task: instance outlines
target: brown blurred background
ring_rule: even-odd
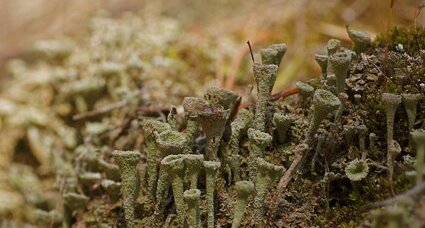
[[[321,51],[327,39],[333,36],[344,41],[348,40],[344,26],[349,25],[356,29],[370,32],[373,36],[377,33],[386,31],[389,26],[412,26],[415,22],[415,13],[419,5],[424,4],[422,0],[288,0],[265,0],[261,1],[245,0],[160,0],[153,1],[135,0],[75,0],[71,1],[57,0],[0,0],[0,78],[6,78],[4,68],[6,60],[24,55],[35,40],[66,35],[71,35],[75,36],[86,31],[88,18],[100,10],[106,10],[113,17],[118,17],[128,10],[140,14],[164,15],[177,19],[188,33],[192,33],[201,38],[205,36],[213,37],[218,44],[216,51],[220,52],[220,48],[226,48],[226,45],[220,45],[221,40],[226,37],[230,37],[237,42],[238,48],[234,48],[234,57],[230,60],[232,67],[230,71],[226,72],[227,84],[237,77],[239,68],[247,54],[246,40],[250,39],[255,48],[274,42],[284,42],[288,44],[288,51],[284,61],[280,79],[277,83],[278,87],[287,83],[295,78],[301,79],[309,78],[319,70],[313,61],[313,54]],[[416,25],[425,25],[425,13],[421,13],[416,19]]]

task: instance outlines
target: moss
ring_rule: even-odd
[[[378,35],[374,43],[374,47],[384,47],[388,46],[390,50],[396,51],[396,45],[401,44],[406,52],[410,54],[417,53],[421,50],[425,49],[425,28],[421,27],[413,28],[409,28],[393,27],[388,34],[383,33]]]

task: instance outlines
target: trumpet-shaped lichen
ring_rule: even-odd
[[[136,151],[114,151],[113,154],[115,159],[118,164],[122,181],[122,190],[124,201],[124,206],[125,219],[127,227],[134,227],[135,209],[135,202],[137,195],[137,173],[136,168],[140,157],[140,153]]]
[[[264,212],[264,207],[265,197],[270,187],[271,183],[280,178],[285,170],[284,166],[278,166],[270,163],[261,158],[257,158],[256,160],[257,172],[255,182],[255,193],[256,191],[254,202],[254,220],[256,224],[259,224],[262,220]]]
[[[233,214],[232,228],[236,228],[240,227],[243,218],[246,210],[247,209],[248,199],[254,194],[255,188],[254,190],[254,185],[252,182],[248,181],[239,181],[235,183],[236,199],[236,203]]]
[[[418,186],[421,182],[422,184],[424,170],[425,154],[425,131],[423,130],[416,130],[411,133],[411,134],[414,141],[416,145],[417,149],[415,166],[416,170],[416,183]]]
[[[201,227],[200,222],[200,215],[199,204],[201,193],[202,192],[198,189],[189,189],[191,190],[186,190],[184,193],[184,197],[187,207],[187,214],[186,222],[189,228],[199,228]]]
[[[267,119],[267,114],[269,105],[269,101],[272,90],[277,76],[278,66],[274,64],[254,64],[253,68],[254,76],[257,86],[257,99],[255,107],[254,122],[253,121],[254,128],[261,131],[265,131]]]
[[[348,34],[350,38],[353,42],[354,43],[354,47],[353,48],[356,53],[361,53],[367,51],[368,49],[371,45],[371,39],[369,34],[365,32],[361,31],[352,30],[348,25],[346,28]]]
[[[272,136],[264,132],[251,128],[248,131],[249,144],[248,148],[249,152],[248,169],[250,180],[254,180],[257,170],[257,165],[255,161],[255,159],[261,157],[259,158],[264,157],[266,147],[270,145],[272,141]]]
[[[369,168],[365,160],[363,160],[355,159],[349,163],[345,169],[345,173],[348,178],[352,181],[359,181],[363,179],[368,175],[369,169]]]
[[[421,95],[419,94],[413,94],[407,93],[409,94],[402,94],[404,106],[408,119],[408,125],[409,131],[413,130],[417,114],[417,105],[421,97]]]
[[[334,95],[330,92],[326,90],[321,89],[317,89],[314,94],[312,104],[310,115],[311,121],[306,135],[305,142],[308,146],[311,142],[320,124],[326,117],[330,113],[338,108],[341,104],[340,100]]]
[[[156,120],[150,119],[145,119],[141,121],[141,125],[145,138],[146,146],[148,177],[148,185],[149,199],[154,203],[156,189],[157,173],[157,153],[158,149],[156,141],[157,136],[161,133],[171,128],[168,124]]]
[[[208,214],[207,225],[208,228],[213,228],[214,226],[214,198],[214,194],[216,183],[216,179],[218,170],[221,166],[221,162],[211,161],[205,161],[204,160],[203,165],[205,169],[206,177],[206,190],[207,210]]]
[[[287,45],[285,44],[273,44],[266,48],[261,49],[261,56],[262,64],[273,64],[279,66],[280,63],[287,50]]]
[[[168,175],[169,181],[171,182],[173,191],[174,200],[176,207],[178,221],[181,226],[183,225],[185,213],[184,208],[184,195],[183,197],[184,189],[184,174],[185,168],[183,158],[179,155],[170,155],[166,157],[161,161],[161,166]]]
[[[287,115],[285,115],[281,113],[275,113],[273,117],[273,121],[276,129],[278,138],[277,139],[278,143],[282,143],[281,144],[285,143],[287,136],[289,130],[294,121],[294,119]]]

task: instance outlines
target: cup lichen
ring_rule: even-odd
[[[254,215],[253,213],[255,223],[258,224],[261,222],[264,214],[264,204],[266,197],[266,195],[269,190],[271,183],[280,178],[285,170],[283,166],[274,165],[274,164],[267,162],[262,158],[256,158],[255,160],[257,168],[255,183],[255,187],[254,210]]]
[[[171,128],[169,124],[157,120],[151,119],[142,119],[141,122],[141,126],[144,134],[146,146],[147,162],[148,186],[147,184],[149,195],[149,199],[151,202],[155,202],[156,183],[158,175],[157,174],[157,156],[158,149],[156,140],[158,135],[163,132]]]
[[[312,104],[310,115],[311,121],[308,129],[306,135],[305,142],[308,146],[310,144],[320,124],[326,117],[330,113],[337,109],[341,105],[341,101],[334,95],[329,91],[321,89],[317,89],[314,94]]]
[[[264,157],[266,147],[271,145],[272,140],[272,136],[264,132],[257,130],[253,128],[249,128],[248,131],[248,135],[249,143],[248,147],[249,153],[248,168],[249,176],[250,180],[254,180],[257,172],[256,158],[263,157]]]
[[[176,205],[177,219],[181,227],[184,223],[185,212],[184,205],[184,195],[183,197],[184,189],[184,174],[185,170],[184,161],[181,155],[167,155],[161,162],[161,166],[167,174],[168,178],[171,183],[173,192],[175,207]]]
[[[415,142],[417,148],[415,165],[416,173],[416,185],[418,185],[422,183],[423,179],[424,168],[425,154],[425,130],[413,130],[411,134],[414,142]]]
[[[184,199],[186,203],[187,209],[187,211],[186,216],[187,214],[186,222],[189,228],[199,228],[201,227],[200,220],[200,215],[199,204],[201,193],[202,192],[198,189],[189,189],[184,192]]]
[[[238,181],[235,183],[236,199],[236,205],[234,209],[233,215],[232,228],[236,228],[240,227],[243,218],[246,210],[247,209],[248,199],[254,194],[255,190],[254,185],[252,182],[248,181]]]
[[[277,76],[278,66],[274,64],[260,64],[254,63],[253,69],[253,73],[257,86],[257,100],[255,104],[255,109],[253,125],[255,129],[262,131],[266,131],[267,115],[271,93]]]
[[[206,193],[207,211],[208,215],[207,222],[207,227],[209,228],[213,228],[215,219],[214,218],[214,192],[215,190],[217,173],[220,167],[221,167],[221,163],[216,161],[204,161],[203,164],[205,170],[206,176]]]
[[[139,151],[118,151],[116,150],[112,152],[115,159],[118,164],[122,181],[122,192],[124,200],[123,204],[125,216],[126,226],[129,227],[134,227],[135,209],[135,201],[137,197],[137,165],[139,161],[140,155]]]

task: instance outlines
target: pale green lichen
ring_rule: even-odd
[[[176,206],[177,216],[178,221],[181,226],[183,225],[185,213],[184,208],[184,199],[183,195],[184,189],[184,172],[185,170],[184,161],[181,155],[170,155],[166,157],[161,161],[161,166],[168,175],[169,180],[172,186],[175,205]]]
[[[265,64],[257,64],[255,63],[253,67],[253,73],[257,86],[257,99],[255,107],[255,111],[253,125],[255,129],[262,131],[266,131],[267,115],[269,104],[269,100],[271,95],[272,89],[276,80],[278,68],[278,66],[273,64],[263,65]]]
[[[214,192],[216,183],[216,179],[218,171],[218,170],[221,166],[221,162],[211,161],[204,161],[203,164],[205,170],[206,176],[206,201],[208,217],[207,220],[207,227],[209,228],[213,228],[215,219],[214,218]]]
[[[70,228],[72,224],[72,214],[77,211],[81,211],[85,209],[86,208],[89,201],[88,197],[84,195],[72,192],[68,192],[70,193],[65,193],[63,196],[63,227],[68,228]]]
[[[364,125],[359,125],[357,128],[359,139],[359,149],[362,151],[366,151],[366,139],[368,131],[368,128]]]
[[[139,161],[140,157],[140,153],[137,151],[118,151],[116,150],[112,152],[115,159],[118,164],[122,181],[122,192],[124,201],[123,205],[125,216],[126,226],[130,228],[130,227],[134,227],[135,209],[135,201],[137,197],[137,187],[138,189],[137,182],[137,165]]]
[[[251,123],[253,119],[253,113],[246,109],[241,109],[236,116],[235,120],[230,124],[231,126],[231,136],[229,142],[229,147],[230,153],[227,155],[232,154],[239,154],[240,148],[240,141],[241,137],[245,134]]]
[[[306,133],[305,142],[308,146],[310,144],[316,132],[319,127],[321,122],[325,119],[327,115],[337,109],[341,105],[341,101],[334,95],[330,92],[326,90],[321,89],[317,89],[314,94],[312,104],[310,115],[310,119],[311,119],[309,127]]]
[[[235,183],[236,199],[236,205],[234,209],[233,215],[232,228],[236,228],[240,227],[243,218],[246,210],[247,209],[248,199],[254,194],[255,188],[254,190],[254,185],[252,182],[248,181],[239,181]]]
[[[402,98],[400,95],[388,93],[383,93],[382,96],[382,102],[383,102],[386,114],[387,128],[387,140],[388,142],[392,140],[393,140],[393,131],[395,114],[398,107],[401,104]]]
[[[297,81],[295,85],[297,89],[298,87],[299,93],[299,94],[304,102],[306,100],[314,94],[314,87],[306,83],[299,81],[298,83]]]
[[[346,79],[348,75],[349,67],[351,60],[351,55],[352,54],[347,51],[341,51],[333,54],[329,57],[329,61],[328,63],[332,70],[332,72],[335,76],[336,82],[336,90],[337,94],[338,94],[345,91],[345,79]]]
[[[353,49],[357,54],[362,53],[368,50],[368,49],[371,45],[371,39],[369,34],[365,32],[361,31],[352,30],[348,25],[346,28],[348,34],[354,45]]]
[[[416,184],[418,185],[422,183],[423,179],[424,168],[425,156],[425,130],[414,130],[411,134],[414,142],[415,142],[417,148],[415,165],[416,173]]]
[[[292,124],[293,124],[294,120],[293,118],[287,115],[280,113],[275,113],[273,116],[273,121],[275,128],[277,132],[277,142],[281,144],[285,143],[288,133]]]
[[[394,142],[393,138],[394,130],[394,124],[395,114],[398,107],[402,101],[402,97],[400,95],[388,93],[383,93],[382,96],[382,102],[384,106],[386,114],[387,136],[387,165],[389,176],[390,183],[392,183],[392,178],[394,170],[394,162],[395,156],[394,151]]]
[[[189,178],[190,182],[190,189],[197,189],[198,178],[199,172],[201,168],[203,163],[204,157],[203,155],[192,154],[188,154],[183,156],[184,161]]]
[[[229,167],[230,168],[233,179],[235,182],[240,180],[240,174],[241,156],[238,154],[231,154],[229,158],[227,160]]]
[[[200,215],[199,204],[201,193],[202,192],[198,189],[189,189],[191,190],[186,190],[184,193],[184,199],[186,203],[187,208],[186,219],[186,224],[187,224],[189,228],[199,228],[201,227],[200,220]]]
[[[345,173],[348,178],[352,181],[359,181],[363,179],[368,175],[369,169],[369,168],[365,160],[363,160],[355,159],[349,163],[345,169]]]
[[[262,64],[273,64],[279,66],[280,63],[287,50],[287,45],[282,43],[283,44],[273,44],[266,48],[264,48],[260,50],[261,56]]]
[[[211,103],[209,104],[216,105],[220,105],[225,109],[227,109],[232,110],[235,104],[235,103],[239,96],[236,92],[230,90],[215,86],[209,86],[206,90],[204,96],[205,99]]]
[[[353,125],[344,125],[343,128],[343,133],[344,135],[346,148],[348,149],[350,146],[355,145],[357,133],[357,126]]]
[[[322,78],[326,78],[327,71],[328,55],[318,54],[316,54],[315,57],[316,62],[318,63],[321,69],[322,77]]]
[[[169,129],[164,131],[157,135],[156,139],[156,143],[157,147],[161,153],[160,154],[159,156],[157,154],[157,156],[162,158],[169,155],[174,154],[180,154],[187,151],[185,151],[186,139],[183,134],[177,131]]]
[[[254,200],[254,220],[257,225],[263,220],[264,210],[264,204],[266,195],[269,190],[271,183],[280,178],[285,170],[283,166],[274,165],[274,164],[267,162],[262,158],[256,158],[255,160],[257,168],[255,183],[255,192],[256,192]]]
[[[207,139],[206,156],[207,160],[218,160],[217,152],[218,152],[221,140],[229,115],[229,110],[224,110],[221,106],[207,105],[197,106],[199,113],[197,119],[200,124],[201,125]]]
[[[412,94],[408,93],[406,94],[402,94],[404,106],[408,119],[408,127],[409,131],[412,131],[416,120],[417,110],[417,105],[420,99],[421,99],[421,95],[419,94]]]
[[[174,107],[171,107],[170,111],[167,117],[167,123],[170,125],[171,129],[176,130],[177,130],[177,111],[176,107],[172,106]]]
[[[148,186],[149,197],[148,197],[151,202],[154,202],[155,198],[157,176],[157,153],[158,149],[156,141],[158,135],[163,132],[171,128],[169,124],[159,121],[152,119],[142,119],[140,124],[142,128],[145,139],[146,146],[147,164],[148,183],[147,188]]]
[[[249,153],[248,164],[248,168],[249,176],[250,180],[254,180],[257,170],[256,158],[260,158],[264,157],[264,153],[267,146],[271,146],[270,145],[272,141],[272,136],[264,132],[251,128],[249,128],[248,131],[249,144],[248,147]]]
[[[106,179],[101,182],[101,185],[102,187],[108,195],[109,195],[110,199],[114,201],[118,199],[120,195],[121,183],[115,182],[116,181]]]

